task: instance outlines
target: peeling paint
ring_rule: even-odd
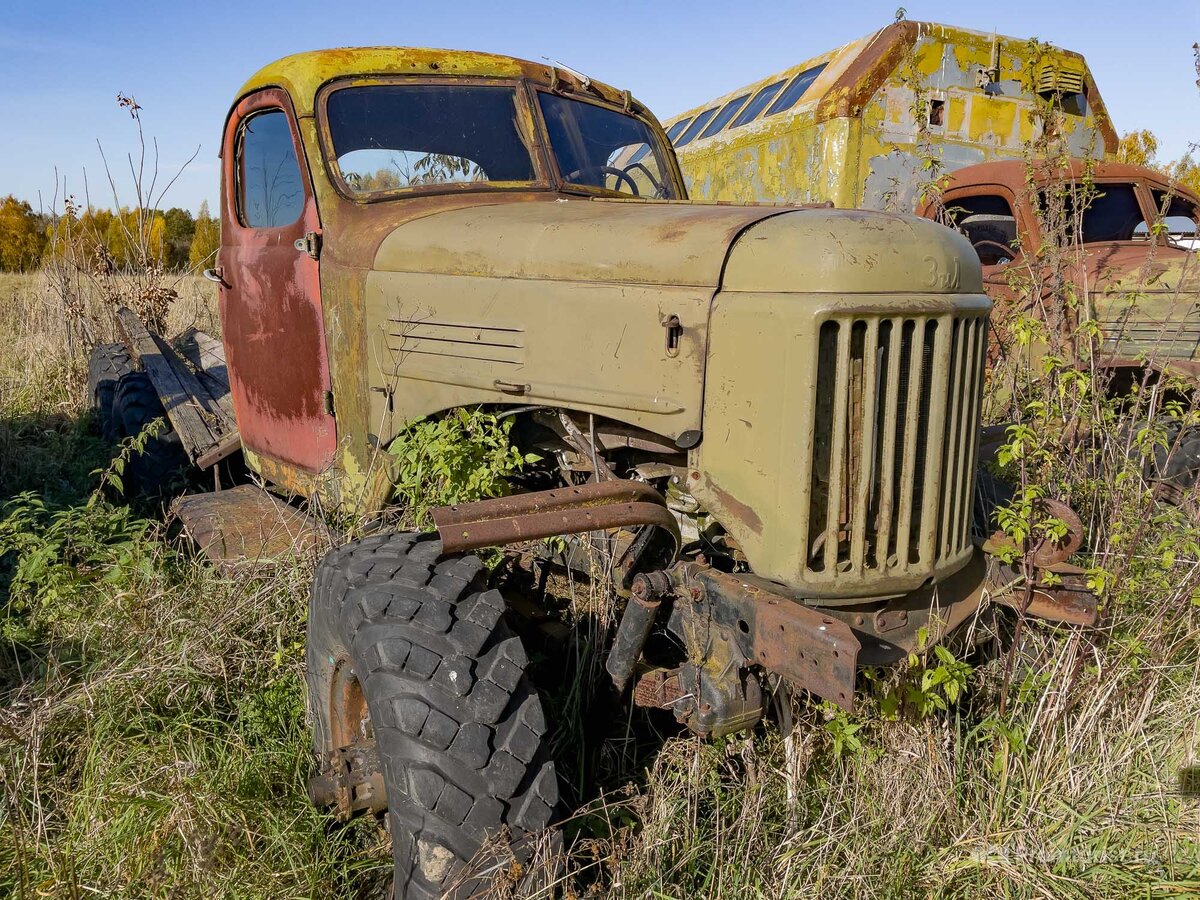
[[[1037,99],[1027,76],[1035,63],[1082,68],[1085,100],[1081,115],[1066,115],[1068,146],[1074,155],[1115,154],[1117,139],[1091,76],[1079,54],[1018,39],[940,25],[905,21],[816,57],[668,120],[667,126],[722,102],[823,63],[826,68],[795,107],[690,143],[677,152],[690,194],[705,200],[831,202],[840,207],[912,209],[916,202],[912,174],[921,165],[914,103],[918,95],[943,103],[941,125],[931,124],[924,138],[935,150],[945,171],[987,160],[1021,158],[1025,144],[1039,135],[1035,114]],[[999,54],[999,77],[981,87],[979,73],[992,67],[994,41]]]

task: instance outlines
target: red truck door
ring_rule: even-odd
[[[320,225],[309,174],[289,97],[280,89],[264,89],[243,99],[231,113],[223,140],[221,245],[219,255],[220,309],[232,397],[243,445],[254,452],[313,473],[326,469],[334,457],[336,439],[321,300],[318,260]]]

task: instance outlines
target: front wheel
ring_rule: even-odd
[[[441,542],[427,536],[395,534],[364,539],[332,552],[318,568],[311,596],[307,652],[307,678],[316,752],[326,770],[356,747],[367,751],[357,758],[378,760],[390,818],[397,898],[470,897],[486,886],[477,871],[495,862],[484,848],[496,837],[509,839],[518,858],[526,854],[525,837],[548,827],[559,796],[541,701],[525,672],[528,662],[523,646],[501,619],[506,605],[498,591],[485,589],[482,563],[472,555],[441,560]],[[349,812],[355,798],[348,796],[342,810]]]

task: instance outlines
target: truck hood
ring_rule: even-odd
[[[1089,296],[1104,338],[1104,353],[1118,359],[1135,359],[1143,356],[1153,361],[1178,360],[1200,360],[1200,257],[1195,252],[1172,247],[1152,247],[1138,241],[1091,245],[1079,269],[1086,273]]]
[[[942,293],[982,291],[978,262],[966,238],[942,226],[914,216],[821,207],[781,207],[585,199],[511,203],[444,211],[401,225],[382,242],[375,260],[375,271],[582,282],[700,287],[739,292],[786,293],[884,292],[902,290]]]
[[[742,231],[758,222],[788,211],[787,207],[761,207],[606,199],[561,199],[549,201],[473,206],[436,213],[401,225],[383,240],[375,259],[376,271],[564,281],[671,285],[717,288],[728,249]]]

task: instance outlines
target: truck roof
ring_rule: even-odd
[[[611,86],[589,78],[586,85],[576,72],[546,63],[538,63],[514,57],[488,53],[445,49],[381,46],[377,47],[348,47],[302,52],[284,57],[266,65],[248,79],[237,94],[238,98],[264,87],[277,86],[287,90],[300,116],[311,115],[317,90],[324,84],[337,78],[358,76],[429,75],[470,77],[526,78],[549,85],[557,81],[567,83],[573,91],[591,90],[610,102],[623,102],[627,94]]]

